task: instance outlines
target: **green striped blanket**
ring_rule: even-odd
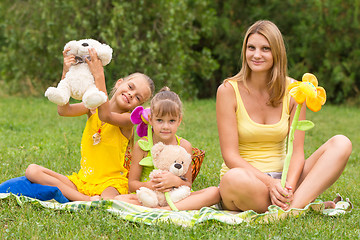
[[[42,201],[28,197],[22,196],[17,196],[10,193],[0,193],[0,199],[11,198],[16,199],[17,203],[21,205],[28,203],[41,206],[48,209],[73,211],[82,210],[90,210],[96,208],[104,209],[110,213],[115,215],[122,219],[138,223],[144,223],[149,225],[158,223],[160,221],[172,223],[178,225],[190,227],[203,222],[213,220],[229,224],[239,224],[249,222],[255,222],[264,223],[280,219],[290,215],[293,216],[299,216],[305,214],[310,211],[315,211],[328,216],[334,216],[351,212],[353,207],[349,199],[343,200],[339,194],[335,200],[336,204],[336,209],[324,209],[324,204],[321,200],[317,200],[307,206],[303,209],[292,209],[288,211],[284,211],[280,208],[275,206],[270,206],[266,213],[260,214],[253,211],[237,212],[225,211],[210,207],[205,207],[200,210],[182,211],[171,211],[159,209],[154,209],[135,205],[115,200],[106,200],[89,202],[79,201],[62,204],[55,201]]]

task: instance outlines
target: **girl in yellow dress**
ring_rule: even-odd
[[[141,73],[134,73],[126,77],[119,79],[116,83],[111,95],[111,99],[95,109],[90,110],[81,103],[71,104],[67,104],[63,106],[58,106],[58,113],[62,116],[78,116],[87,114],[88,118],[83,134],[81,142],[81,167],[80,171],[69,176],[65,176],[43,167],[32,163],[27,169],[25,175],[31,182],[46,185],[55,186],[59,188],[65,197],[72,201],[84,201],[112,198],[120,194],[128,194],[128,186],[127,171],[124,167],[125,154],[129,141],[132,138],[133,126],[130,119],[130,114],[131,110],[147,101],[153,93],[155,87],[153,81],[147,76]],[[94,49],[89,50],[91,61],[86,60],[94,77],[97,88],[107,94],[103,66]],[[66,56],[69,49],[65,49],[63,53],[64,58],[63,77],[64,77],[70,66],[75,63],[75,55]]]

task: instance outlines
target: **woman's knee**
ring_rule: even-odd
[[[241,183],[244,181],[246,181],[251,177],[249,173],[246,169],[240,168],[233,168],[224,174],[224,175],[221,180],[221,181],[230,182],[237,182]]]
[[[350,155],[352,151],[352,144],[349,138],[343,135],[336,135],[329,140],[330,146],[333,149],[335,149],[342,152],[347,159]]]
[[[220,182],[220,191],[224,190],[225,189],[228,191],[234,191],[238,192],[239,190],[247,188],[247,186],[249,186],[251,182],[252,176],[247,170],[240,168],[232,168],[234,169],[230,169],[227,173],[225,173]]]

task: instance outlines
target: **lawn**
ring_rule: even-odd
[[[359,147],[360,139],[359,123],[360,115],[360,109],[355,107],[339,106],[333,106],[328,104],[318,113],[308,112],[307,118],[315,123],[315,128],[307,132],[305,143],[305,153],[307,157],[327,139],[336,134],[343,134],[349,137],[353,144],[353,151],[346,169],[338,181],[319,197],[323,200],[331,200],[338,193],[345,197],[350,198],[355,207],[350,214],[333,218],[324,216],[315,212],[311,212],[300,218],[291,217],[277,222],[265,224],[243,224],[234,226],[216,222],[209,222],[197,225],[191,229],[164,223],[150,226],[128,222],[101,210],[73,212],[56,211],[27,204],[21,207],[12,199],[0,200],[0,239],[159,239],[247,239],[251,238],[264,239],[360,239],[360,233],[360,196],[359,183],[360,167],[359,163],[360,157]],[[9,97],[0,99],[0,183],[14,177],[23,176],[26,168],[29,164],[34,163],[47,167],[63,174],[69,174],[79,170],[80,148],[81,135],[86,121],[86,117],[68,118],[58,116],[55,105],[44,98],[23,98]],[[184,120],[178,132],[180,136],[189,140],[194,146],[206,150],[206,156],[200,172],[193,186],[194,190],[219,184],[219,172],[222,161],[219,147],[216,123],[215,100],[199,100],[184,103]]]

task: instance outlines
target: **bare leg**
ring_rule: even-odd
[[[228,171],[222,178],[220,182],[220,192],[222,200],[222,204],[226,210],[240,211],[253,210],[257,212],[263,212],[267,211],[268,207],[271,203],[268,189],[264,183],[258,179],[255,175],[248,171],[244,169],[240,168],[233,168]]]
[[[115,197],[114,196],[114,200],[117,200],[133,204],[138,205],[142,205],[138,200],[137,195],[135,194],[126,194],[122,195],[119,195]]]
[[[119,193],[117,189],[113,187],[109,187],[105,189],[101,194],[101,198],[105,200],[110,199],[114,199],[117,195],[118,197]]]
[[[342,135],[338,135],[331,138],[309,157],[305,162],[304,169],[300,177],[299,182],[300,183],[294,194],[294,199],[289,207],[293,208],[302,208],[312,201],[322,193],[329,187],[339,178],[345,167],[352,150],[352,146],[350,140],[346,137]]]
[[[219,189],[216,187],[211,187],[204,189],[194,192],[192,192],[190,196],[174,204],[180,210],[194,210],[199,209],[206,206],[211,206],[219,202],[220,202],[220,196]],[[119,195],[114,198],[115,200],[119,200],[125,202],[137,205],[142,205],[138,200],[136,194],[127,194],[123,195]],[[168,206],[166,207],[159,207],[162,209],[172,210]]]
[[[40,184],[45,185],[54,186],[58,187],[65,197],[72,201],[89,201],[90,197],[81,193],[77,191],[77,187],[65,176],[43,167],[35,164],[30,164],[26,170],[25,175],[29,181]]]
[[[218,188],[216,187],[210,187],[208,188],[193,192],[186,198],[174,204],[180,210],[198,210],[202,208],[203,207],[207,207],[211,206],[220,202],[220,193]],[[172,209],[168,206],[166,207],[162,207],[160,208],[170,210]]]

